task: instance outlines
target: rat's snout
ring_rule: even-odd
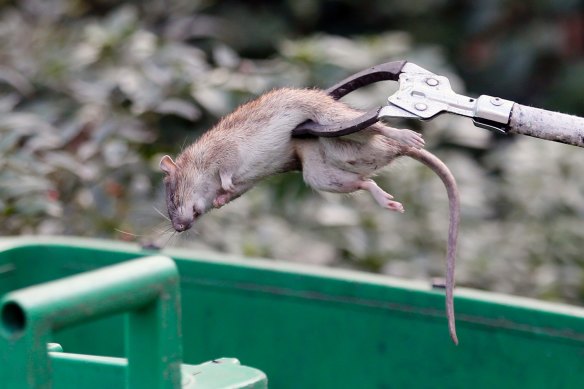
[[[178,217],[172,220],[172,224],[174,229],[178,232],[182,232],[187,230],[191,228],[194,222],[194,217]]]

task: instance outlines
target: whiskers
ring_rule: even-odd
[[[135,234],[130,232],[126,231],[116,228],[114,228],[115,231],[124,235],[128,237],[134,238],[139,237],[143,237],[144,235]]]
[[[200,233],[194,229],[182,232],[177,232],[173,227],[170,218],[162,211],[153,205],[153,208],[156,213],[156,218],[162,217],[163,220],[159,220],[158,224],[147,229],[151,229],[149,233],[135,233],[129,228],[124,229],[114,228],[114,230],[119,234],[118,239],[125,241],[133,241],[139,243],[143,249],[159,250],[168,247],[173,247],[180,246],[180,242],[196,235],[200,235]]]
[[[169,222],[171,222],[170,218],[161,211],[156,207],[155,206],[153,207],[156,212]]]
[[[164,219],[154,228],[153,237],[151,239],[157,246],[162,248],[180,245],[181,241],[188,238],[200,234],[194,228],[183,232],[178,232],[173,228],[171,220],[166,214],[157,207],[153,206],[155,212]]]
[[[170,219],[163,214],[156,208],[155,209],[165,220],[158,224],[158,226],[154,228],[151,239],[158,247],[162,248],[174,245],[177,241],[181,233],[175,231],[173,227],[170,223]]]
[[[187,239],[193,235],[200,235],[200,233],[193,229],[181,232],[177,232],[171,225],[165,229],[160,231],[159,232],[160,240],[165,242],[159,246],[162,247],[171,247],[179,245],[182,241]]]

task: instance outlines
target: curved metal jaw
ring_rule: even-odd
[[[301,124],[292,131],[292,137],[335,137],[347,135],[361,130],[370,126],[380,120],[392,118],[415,118],[423,120],[427,120],[445,112],[466,116],[473,119],[475,125],[481,127],[493,130],[506,131],[514,102],[490,96],[483,95],[476,99],[455,93],[452,89],[448,78],[437,75],[415,64],[404,61],[396,61],[375,66],[350,76],[327,90],[327,93],[335,99],[339,99],[355,90],[370,84],[382,81],[399,81],[399,89],[388,98],[388,105],[371,109],[361,116],[353,120],[332,125],[321,125],[310,120]]]
[[[337,100],[359,88],[381,81],[397,81],[407,61],[396,61],[378,65],[357,73],[345,79],[326,90],[329,95]],[[332,125],[322,125],[309,120],[296,127],[292,132],[292,137],[335,137],[347,135],[364,129],[379,121],[379,114],[383,107],[378,107],[370,110],[361,116],[353,120]]]

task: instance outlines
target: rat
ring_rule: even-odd
[[[166,199],[169,216],[173,227],[178,233],[188,230],[198,218],[210,210],[221,207],[245,193],[262,179],[279,173],[296,170],[301,171],[306,184],[317,190],[338,193],[349,193],[361,190],[367,191],[380,206],[391,211],[404,212],[404,207],[371,178],[376,172],[400,156],[408,156],[426,165],[438,175],[445,185],[449,201],[449,226],[447,250],[446,291],[446,308],[450,334],[454,343],[458,344],[455,326],[453,295],[455,262],[460,210],[460,201],[456,181],[447,166],[434,155],[423,149],[424,141],[421,135],[411,130],[393,128],[378,122],[359,132],[339,137],[292,138],[291,133],[296,126],[308,120],[324,125],[340,123],[360,116],[362,112],[334,99],[322,90],[283,88],[273,90],[239,107],[220,121],[196,141],[182,151],[175,161],[167,154],[160,160],[160,168],[165,173]]]

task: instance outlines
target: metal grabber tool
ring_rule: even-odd
[[[442,113],[451,113],[471,118],[476,126],[506,133],[521,134],[543,139],[584,147],[584,118],[526,106],[502,98],[485,95],[474,98],[455,93],[451,88],[448,78],[437,75],[415,64],[405,61],[396,61],[378,65],[353,75],[328,89],[327,93],[338,100],[347,94],[366,85],[381,81],[398,81],[400,89],[388,98],[388,104],[368,111],[354,120],[330,125],[323,125],[310,121],[304,122],[292,131],[292,136],[297,137],[336,137],[350,134],[365,128],[380,120],[395,118],[415,118],[423,120],[429,120]]]

